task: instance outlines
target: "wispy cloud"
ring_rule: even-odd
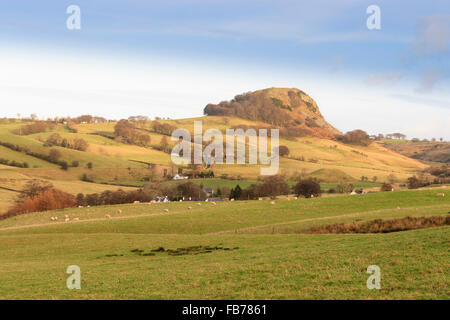
[[[397,82],[403,77],[402,73],[394,71],[392,72],[381,73],[370,75],[365,81],[366,84],[372,86],[384,85],[388,84],[391,85]]]
[[[445,78],[445,75],[441,71],[433,69],[432,69],[425,71],[420,81],[419,85],[415,90],[416,92],[421,93],[428,93],[432,92],[437,83],[441,80]]]
[[[425,106],[442,108],[449,109],[450,111],[450,101],[431,98],[427,98],[420,96],[401,94],[392,94],[391,97],[414,104],[425,105]]]
[[[419,23],[416,38],[413,43],[413,47],[416,54],[420,55],[424,55],[445,53],[449,51],[450,39],[450,14],[443,15],[434,15],[422,18]]]

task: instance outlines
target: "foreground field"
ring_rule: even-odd
[[[345,221],[349,222],[410,216],[447,215],[450,209],[448,197],[436,197],[436,193],[445,189],[370,194],[359,196],[339,196],[320,199],[278,200],[271,206],[268,201],[221,202],[216,205],[201,202],[200,206],[193,203],[148,204],[74,209],[24,215],[0,221],[0,298],[15,299],[285,299],[448,299],[450,257],[448,253],[450,226],[385,234],[306,235],[301,232],[314,225]],[[66,268],[70,265],[80,265],[82,276],[82,290],[71,290],[66,289]],[[374,264],[380,266],[382,274],[382,290],[368,290],[366,267]],[[197,254],[173,255],[164,252],[150,252],[159,247],[172,250],[197,246],[220,248]],[[58,216],[61,222],[66,214],[72,219],[70,223],[51,222],[49,217]],[[104,214],[109,214],[113,217],[107,220]]]

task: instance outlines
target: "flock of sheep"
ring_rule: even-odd
[[[65,214],[67,215],[64,215],[64,222],[68,222],[72,221],[74,222],[79,221],[79,217],[75,217],[71,221],[69,215]],[[52,221],[58,221],[58,217],[57,216],[53,216],[49,218]],[[435,195],[439,197],[443,197],[446,195],[443,193],[439,193]],[[121,215],[119,214],[123,214],[121,209],[117,209],[116,214]],[[105,217],[106,219],[110,219],[112,218],[110,214],[106,214]],[[192,205],[187,207],[188,211],[193,209]],[[275,205],[275,201],[270,201],[269,204],[271,205]],[[166,208],[162,210],[165,212],[166,213],[170,212],[168,211],[170,210]],[[213,205],[217,205],[217,203],[215,202],[208,202]],[[140,204],[140,202],[135,200],[134,204]],[[203,205],[199,202],[198,204],[197,202],[197,206]],[[148,205],[150,205],[154,202],[149,202]],[[293,199],[296,200],[299,198],[295,197]],[[292,199],[289,198],[287,198],[288,201]],[[260,200],[264,200],[261,198],[257,199]],[[234,202],[234,199],[229,200]],[[397,209],[401,209],[398,206]],[[78,207],[81,208],[83,207]]]

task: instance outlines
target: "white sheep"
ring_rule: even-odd
[[[168,213],[169,211],[169,209],[164,209],[164,212]]]
[[[65,222],[69,222],[70,219],[69,218],[65,218]]]
[[[116,212],[118,213],[116,214],[122,214],[122,210],[120,209],[119,208]]]
[[[105,218],[110,219],[111,217],[108,213],[107,215],[106,213]]]

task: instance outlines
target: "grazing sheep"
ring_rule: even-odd
[[[197,203],[198,206],[201,206],[201,203]]]
[[[57,221],[58,219],[57,215],[56,217],[55,215],[54,220]]]
[[[78,208],[82,208],[84,207],[80,205],[79,207],[78,205]]]
[[[274,201],[270,201],[270,204],[273,205],[276,203]]]
[[[192,207],[190,206],[189,205],[188,210],[192,210]]]
[[[235,201],[235,199],[233,198],[231,199],[229,200],[231,201]]]
[[[260,197],[259,196],[258,200],[261,201],[264,199]]]
[[[74,218],[73,221],[79,221],[79,218]]]
[[[169,211],[169,209],[164,209],[164,212],[168,213]]]
[[[108,213],[107,215],[106,213],[105,218],[110,219],[111,217]]]
[[[70,219],[69,218],[65,218],[65,222],[69,222]]]
[[[180,198],[179,202],[183,202],[182,198],[181,200]]]
[[[440,197],[445,197],[445,194],[443,193],[438,193],[437,196]]]
[[[120,209],[119,209],[115,212],[118,214],[122,214],[122,210]]]
[[[66,213],[65,218],[69,218],[69,217]]]
[[[54,217],[49,218],[52,220],[50,221],[54,221]]]
[[[297,200],[298,198],[299,197],[294,197],[294,200]]]
[[[134,201],[134,204],[140,204],[140,201]]]
[[[216,202],[211,202],[212,205],[216,205]]]

